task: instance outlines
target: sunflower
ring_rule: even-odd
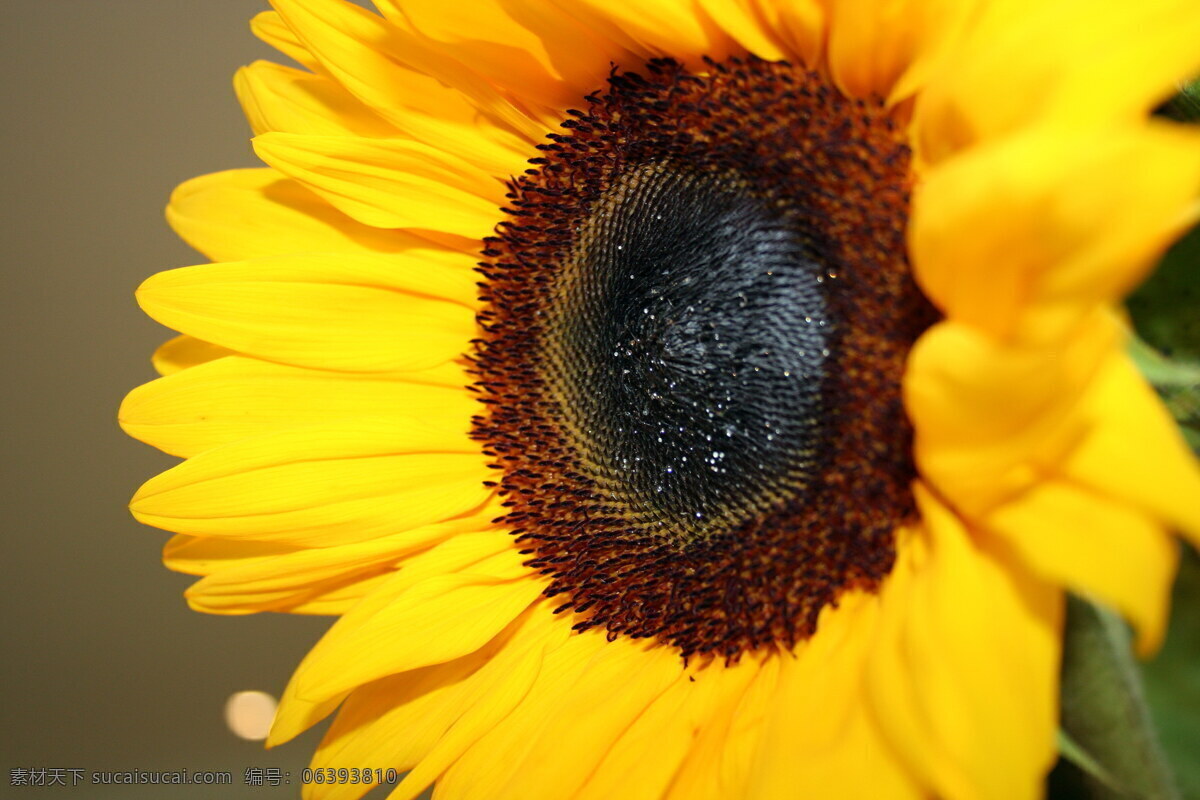
[[[1200,61],[1200,6],[1178,0],[1102,4],[840,0],[475,0],[376,0],[378,14],[340,0],[277,0],[251,27],[301,68],[257,62],[234,81],[266,165],[189,180],[172,195],[167,218],[183,238],[217,263],[166,271],[144,282],[137,299],[149,316],[182,333],[154,355],[161,378],[131,392],[119,415],[128,433],[186,461],[146,483],[131,502],[137,520],[175,532],[164,553],[168,567],[203,577],[186,591],[192,608],[221,615],[271,611],[338,616],[286,687],[269,742],[282,743],[338,710],[315,758],[306,797],[355,798],[372,786],[339,780],[336,769],[407,772],[391,796],[461,798],[1036,797],[1054,757],[1064,590],[1081,592],[1121,611],[1148,654],[1162,639],[1179,530],[1200,542],[1200,472],[1166,412],[1125,355],[1126,328],[1116,305],[1198,211],[1200,136],[1148,115]]]

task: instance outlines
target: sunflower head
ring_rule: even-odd
[[[407,770],[396,796],[412,798],[436,780],[438,797],[1033,797],[1053,759],[1063,590],[1090,593],[1130,617],[1147,651],[1161,638],[1175,553],[1172,530],[1200,536],[1200,471],[1125,354],[1117,303],[1197,209],[1200,138],[1147,116],[1196,60],[1200,12],[1180,0],[1081,8],[1078,3],[811,2],[799,0],[652,0],[635,8],[582,0],[482,0],[465,9],[429,0],[377,0],[378,14],[340,0],[276,0],[253,29],[303,68],[254,63],[235,80],[265,166],[195,179],[175,192],[167,216],[185,239],[220,263],[161,273],[138,291],[143,309],[182,333],[155,356],[164,377],[131,393],[120,414],[129,433],[188,460],[144,485],[132,504],[137,518],[179,534],[167,545],[168,566],[202,576],[187,595],[201,611],[327,613],[339,618],[293,676],[270,741],[290,738],[341,707],[313,765]],[[311,797],[359,797],[369,786],[306,786]]]
[[[821,609],[850,587],[873,588],[893,565],[893,529],[913,517],[911,434],[898,394],[907,351],[936,315],[912,280],[903,245],[910,184],[909,153],[894,111],[878,100],[848,99],[813,71],[753,58],[708,63],[699,75],[673,61],[652,60],[641,73],[614,73],[608,92],[590,97],[587,111],[574,111],[524,176],[509,183],[508,217],[488,241],[476,383],[487,409],[474,430],[505,474],[499,485],[514,501],[506,520],[535,557],[528,564],[554,578],[549,593],[583,616],[574,627],[664,640],[682,651],[734,658],[745,650],[777,643],[787,649],[813,633]]]

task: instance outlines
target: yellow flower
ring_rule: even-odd
[[[431,783],[447,798],[1036,797],[1053,758],[1063,590],[1110,603],[1134,623],[1145,653],[1162,639],[1176,552],[1171,530],[1200,538],[1200,470],[1126,355],[1117,304],[1198,210],[1200,136],[1147,118],[1177,80],[1200,67],[1200,6],[1180,0],[1107,3],[908,0],[475,0],[377,0],[380,16],[340,0],[276,0],[252,28],[304,69],[256,62],[235,81],[265,167],[199,177],[176,190],[167,213],[178,233],[217,263],[154,275],[137,292],[145,312],[182,333],[154,356],[163,377],[130,393],[120,417],[128,433],[187,461],[146,483],[131,504],[137,519],[178,533],[165,548],[168,567],[203,576],[186,594],[194,609],[227,614],[279,611],[339,616],[290,681],[270,738],[279,744],[341,707],[312,765],[408,772],[393,797],[412,798]],[[305,787],[310,797],[361,797],[371,786],[333,782]]]

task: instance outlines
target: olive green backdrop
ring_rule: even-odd
[[[159,560],[166,534],[134,523],[124,505],[139,483],[175,461],[122,435],[114,420],[125,391],[153,377],[148,355],[170,333],[142,315],[131,296],[139,281],[158,270],[205,261],[173,236],[161,211],[174,184],[200,173],[255,163],[231,86],[234,69],[271,52],[248,33],[247,22],[266,0],[4,0],[0,28],[0,132],[4,198],[0,224],[5,259],[0,317],[3,346],[3,549],[0,553],[3,641],[0,663],[0,797],[157,798],[292,797],[316,737],[271,752],[232,736],[222,718],[223,703],[235,690],[260,689],[278,696],[292,669],[326,626],[327,620],[284,616],[214,617],[191,613],[180,596],[190,579],[165,571]],[[233,787],[79,787],[67,790],[9,786],[11,768],[231,770]],[[291,770],[291,788],[243,788],[242,772],[251,765]]]

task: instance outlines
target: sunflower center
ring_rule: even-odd
[[[600,488],[630,518],[664,536],[685,541],[721,531],[778,498],[793,496],[807,482],[816,446],[823,361],[828,350],[825,299],[816,280],[822,273],[799,232],[737,177],[693,172],[683,165],[661,162],[630,167],[615,178],[596,203],[559,275],[546,312],[546,376],[565,423]]]
[[[483,335],[475,358],[479,389],[488,411],[476,419],[475,434],[495,460],[511,512],[505,518],[580,628],[603,626],[613,636],[656,637],[688,655],[700,653],[734,658],[751,647],[792,645],[814,632],[819,612],[849,588],[875,589],[894,562],[893,530],[913,516],[911,433],[898,393],[905,355],[936,315],[913,284],[904,255],[910,156],[891,114],[880,103],[846,99],[815,73],[753,59],[715,64],[699,76],[670,61],[650,61],[644,74],[615,74],[606,93],[594,95],[511,186],[509,216],[485,243]]]

